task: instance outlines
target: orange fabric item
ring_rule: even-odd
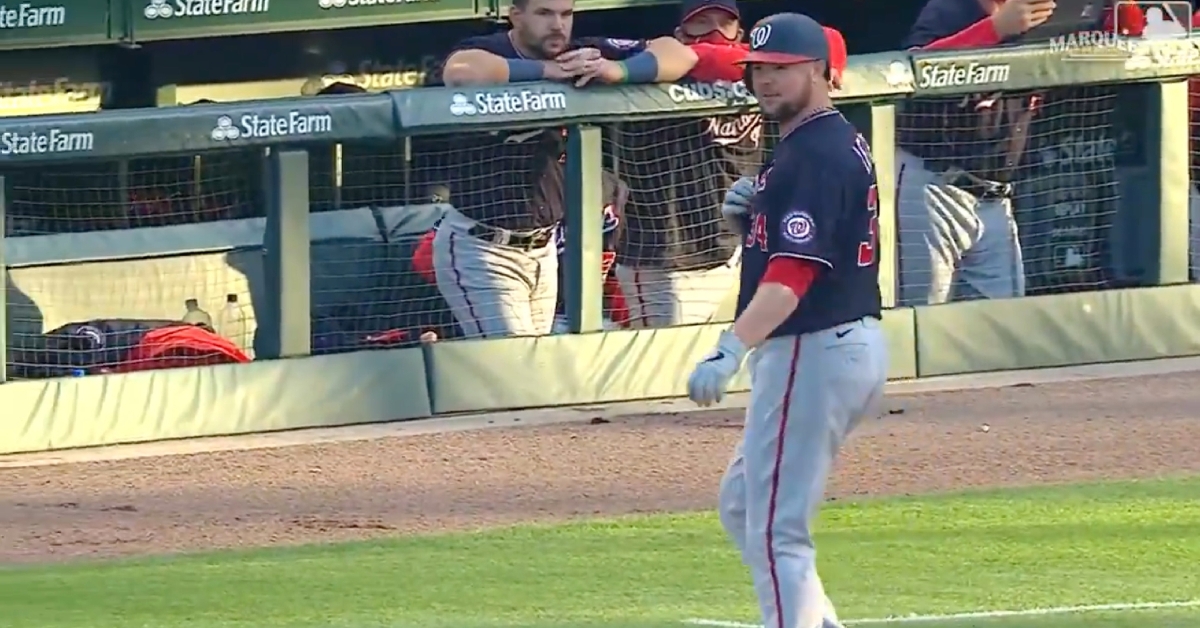
[[[187,325],[176,325],[152,330],[145,333],[140,343],[131,348],[122,362],[107,368],[107,372],[119,373],[193,366],[202,366],[233,363],[247,363],[251,361],[236,345],[221,336],[197,326]]]
[[[934,41],[921,48],[923,50],[948,50],[996,46],[1001,43],[1001,38],[990,17],[978,21],[962,30],[956,33]]]
[[[422,236],[412,256],[411,263],[417,273],[430,284],[436,285],[436,276],[433,268],[432,253],[432,242],[435,236],[436,230],[431,230]]]
[[[802,298],[815,278],[820,267],[813,261],[791,257],[778,256],[770,259],[760,284],[773,283],[782,285],[790,289],[798,299]]]

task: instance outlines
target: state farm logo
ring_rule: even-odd
[[[453,116],[463,116],[513,114],[532,112],[561,111],[567,109],[566,93],[562,92],[541,92],[526,89],[514,92],[508,91],[474,94],[472,98],[460,93],[452,94],[449,110]]]
[[[148,4],[143,11],[143,15],[147,20],[168,19],[182,17],[204,17],[264,13],[269,10],[269,0],[150,0]]]
[[[210,134],[213,141],[231,141],[243,138],[272,138],[301,135],[313,135],[332,133],[333,118],[327,114],[304,114],[298,111],[291,111],[284,115],[275,115],[245,114],[236,119],[230,116],[220,116]]]

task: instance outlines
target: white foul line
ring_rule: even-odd
[[[870,618],[842,621],[846,626],[899,623],[940,622],[965,619],[998,618],[1053,615],[1113,611],[1147,610],[1175,608],[1193,608],[1200,607],[1200,600],[1142,603],[1126,603],[1012,610],[985,611],[950,614],[914,615],[878,618]],[[717,628],[764,628],[759,624],[707,619],[687,619],[682,623]]]

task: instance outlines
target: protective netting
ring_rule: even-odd
[[[12,377],[21,379],[202,363],[212,355],[175,355],[170,362],[147,355],[141,341],[161,326],[185,320],[204,323],[212,337],[253,357],[257,325],[256,309],[265,298],[262,240],[264,154],[259,149],[103,163],[85,162],[5,172],[9,185],[6,253],[9,264],[8,363]],[[318,353],[413,344],[430,330],[439,337],[453,335],[454,326],[436,289],[414,270],[412,259],[420,236],[396,228],[412,218],[403,208],[410,195],[403,146],[311,146],[311,171],[312,227],[313,344]],[[61,264],[75,255],[91,261],[83,264]],[[71,239],[36,237],[68,234]]]
[[[191,156],[163,157],[102,162],[87,161],[6,171],[9,183],[8,232],[10,236],[37,235],[175,225],[260,216],[261,158],[255,151],[224,151]]]
[[[1116,145],[1112,122],[1116,93],[1113,87],[1095,86],[1021,93],[993,93],[946,99],[905,102],[898,123],[898,189],[897,200],[901,305],[923,305],[978,298],[993,298],[1099,289],[1108,285],[1108,231],[1119,202],[1114,156]]]
[[[615,242],[616,275],[628,305],[631,327],[657,327],[728,320],[733,312],[728,306],[736,295],[741,238],[732,234],[719,212],[724,193],[737,178],[756,174],[767,146],[776,135],[773,125],[765,125],[758,114],[736,114],[701,118],[663,119],[616,124],[605,129],[604,148],[608,169],[630,188],[622,236]]]

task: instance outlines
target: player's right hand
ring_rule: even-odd
[[[1015,37],[1023,34],[1049,20],[1056,6],[1054,0],[1007,0],[1000,5],[992,16],[993,24],[998,34],[1003,38]]]
[[[726,193],[721,208],[722,213],[725,217],[749,214],[751,201],[757,190],[754,179],[750,177],[742,177],[735,182]]]
[[[721,401],[732,378],[740,368],[748,349],[731,330],[725,330],[721,335],[716,349],[697,364],[688,380],[688,395],[690,400],[703,408]]]

